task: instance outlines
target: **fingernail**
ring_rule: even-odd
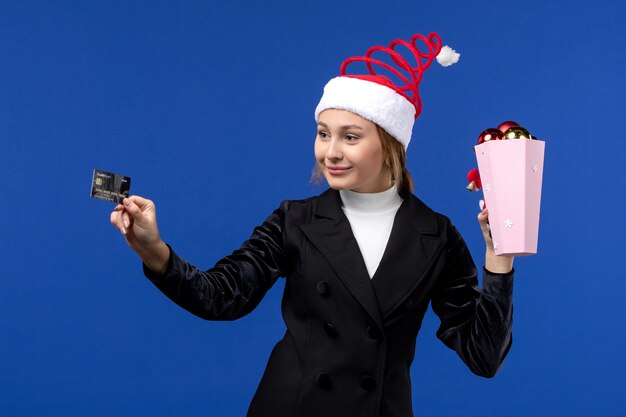
[[[125,234],[127,233],[127,231],[125,227],[122,227],[121,230],[122,234],[126,235]]]
[[[129,228],[129,221],[127,220],[125,220],[124,219],[123,224],[125,228]]]
[[[123,204],[126,206],[128,206],[130,204],[130,200],[126,198],[126,199],[123,200]]]

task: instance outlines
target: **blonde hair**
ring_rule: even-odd
[[[400,195],[406,196],[413,192],[414,188],[413,178],[406,167],[407,158],[405,149],[403,144],[398,141],[381,127],[376,124],[381,141],[385,166],[389,169],[391,175],[392,181],[394,181]]]
[[[414,185],[412,177],[406,167],[407,158],[405,149],[403,145],[380,126],[376,125],[377,131],[381,142],[383,153],[383,162],[385,167],[391,175],[391,179],[395,182],[399,195],[405,197],[414,191]],[[311,183],[319,183],[324,177],[317,163],[314,166],[311,178]]]

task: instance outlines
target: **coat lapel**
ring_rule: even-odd
[[[382,259],[372,280],[372,284],[378,300],[380,310],[384,317],[388,317],[412,294],[419,297],[414,291],[418,285],[425,285],[426,291],[429,284],[424,282],[424,277],[428,272],[437,255],[443,247],[444,241],[439,234],[436,214],[412,194],[404,200],[396,215],[391,234]]]
[[[436,214],[416,197],[411,195],[405,199],[396,215],[389,240],[379,266],[374,276],[370,279],[361,253],[349,223],[341,207],[341,198],[336,190],[329,189],[321,195],[312,223],[300,226],[304,233],[327,260],[339,277],[356,299],[376,322],[381,325],[384,318],[388,317],[411,295],[421,297],[414,292],[419,285],[424,285],[424,292],[421,296],[426,296],[430,284],[424,280],[434,261],[444,246],[444,239],[440,234]]]
[[[309,239],[327,260],[347,288],[368,313],[376,323],[382,327],[382,320],[376,297],[364,261],[348,220],[341,208],[341,199],[338,191],[330,189],[321,195],[317,209],[314,214],[315,218],[310,224],[302,225],[301,229]]]

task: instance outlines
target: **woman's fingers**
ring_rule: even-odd
[[[488,212],[487,208],[484,208],[478,215],[477,217],[479,222],[481,226],[482,227],[488,224]]]
[[[129,198],[124,200],[124,209],[123,213],[126,213],[126,218],[123,217],[122,221],[124,226],[128,227],[124,221],[130,222],[130,217],[141,224],[144,219],[144,215],[143,211],[138,204]],[[140,202],[144,208],[147,206],[147,203],[143,202]]]
[[[122,222],[122,218],[123,208],[118,210],[117,206],[114,211],[111,213],[110,217],[110,221],[112,225],[118,229],[121,233],[125,235],[127,231],[124,227]]]
[[[127,198],[125,198],[123,202],[125,207],[127,206],[127,203],[131,202],[135,204],[143,211],[144,211],[153,205],[152,201],[136,195],[134,195]]]
[[[143,213],[134,202],[134,201],[146,207],[150,201],[138,196],[132,196],[124,199],[123,203],[116,206],[111,214],[111,223],[119,229],[122,234],[126,235],[131,226],[132,221],[134,217],[141,217]]]
[[[477,218],[479,222],[482,232],[486,242],[489,243],[491,242],[491,235],[488,216],[488,210],[489,209],[485,208],[478,214]]]
[[[124,236],[129,246],[137,251],[150,246],[159,241],[160,237],[156,222],[156,212],[154,203],[150,200],[137,196],[131,196],[124,199],[121,205],[116,206],[111,214],[111,222]]]
[[[128,212],[129,211],[124,210],[122,211],[121,212],[122,219],[122,224],[126,230],[130,228],[130,216]]]

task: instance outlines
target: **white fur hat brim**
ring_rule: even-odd
[[[415,106],[407,99],[389,87],[374,82],[352,77],[341,76],[332,79],[325,85],[323,95],[315,111],[315,119],[318,123],[320,113],[327,109],[336,109],[350,111],[380,126],[403,145],[406,150],[411,139],[412,131],[415,119]]]

